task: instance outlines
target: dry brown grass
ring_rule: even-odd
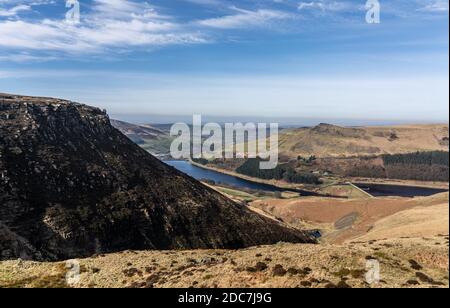
[[[448,151],[448,144],[443,143],[443,139],[449,136],[449,130],[448,125],[410,125],[406,126],[382,127],[365,127],[353,128],[335,127],[320,129],[311,128],[291,129],[283,131],[280,137],[280,152],[291,157],[314,155],[321,157],[326,154],[327,157],[364,155],[409,153],[419,151],[430,151],[441,150]],[[394,134],[397,139],[391,139]]]
[[[80,283],[74,287],[101,287],[114,288],[131,287],[135,288],[148,287],[236,287],[250,288],[254,287],[323,288],[346,287],[359,288],[374,287],[378,288],[391,287],[448,287],[448,235],[426,239],[403,239],[357,243],[350,243],[343,245],[304,245],[282,244],[252,248],[234,251],[218,250],[174,251],[130,251],[80,260],[82,270]],[[42,263],[9,261],[0,263],[0,287],[34,287],[38,285],[46,287],[59,287],[59,284],[42,284],[37,282],[54,272],[58,273],[65,263]],[[381,283],[373,285],[366,284],[364,276],[367,259],[378,259],[381,264]],[[414,280],[420,284],[410,284]]]
[[[437,234],[449,234],[449,203],[425,207],[418,207],[400,212],[375,222],[373,228],[368,233],[357,239],[359,240],[368,241],[376,239],[393,238],[398,238],[407,236],[414,237],[426,237],[433,236]]]
[[[410,236],[422,234],[435,235],[448,232],[444,225],[449,216],[448,210],[449,196],[448,192],[434,196],[428,197],[411,199],[407,198],[381,198],[346,200],[341,200],[325,198],[303,198],[292,200],[262,200],[253,202],[252,206],[260,209],[282,219],[286,222],[295,225],[302,226],[306,222],[313,226],[317,225],[318,228],[322,228],[324,224],[329,226],[325,239],[327,242],[336,243],[341,243],[347,240],[363,236],[375,227],[377,222],[400,212],[416,208],[417,207],[423,207],[422,214],[428,213],[432,216],[422,216],[423,225],[417,227],[417,232],[413,234],[414,228],[412,221],[404,228],[411,230]],[[350,215],[356,215],[357,219],[352,224],[346,228],[340,228],[337,223]],[[434,223],[436,215],[431,213],[437,212],[442,214],[442,221],[434,227],[430,228],[425,227]],[[437,209],[426,209],[438,205]],[[389,234],[388,227],[385,235]],[[407,219],[403,223],[408,223]],[[419,230],[423,227],[423,232]],[[394,235],[389,238],[395,238]]]

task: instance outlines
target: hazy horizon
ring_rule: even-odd
[[[202,125],[210,122],[219,124],[240,122],[243,123],[277,123],[284,128],[289,127],[308,127],[318,125],[323,123],[344,126],[385,126],[408,125],[449,125],[449,121],[434,121],[412,120],[380,119],[360,119],[330,118],[306,118],[284,117],[272,117],[244,116],[227,117],[221,116],[216,116],[202,115]],[[114,114],[109,114],[111,119],[139,125],[151,124],[160,125],[178,123],[178,122],[192,124],[192,115],[181,115],[177,116],[165,115],[136,115]]]

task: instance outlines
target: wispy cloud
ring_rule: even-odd
[[[220,17],[201,20],[197,22],[200,25],[214,28],[225,29],[236,29],[244,27],[249,27],[262,26],[266,24],[271,21],[292,18],[293,16],[292,14],[285,12],[276,10],[264,9],[255,10],[255,11],[239,9],[240,8],[233,7],[232,9],[237,13]]]
[[[17,16],[20,12],[27,11],[31,10],[31,6],[21,4],[23,5],[17,5],[7,9],[1,8],[0,9],[0,17],[8,17]]]
[[[34,55],[27,53],[18,53],[20,54],[0,55],[0,62],[3,61],[14,62],[18,63],[29,62],[45,62],[58,59],[57,57],[49,56],[42,56]]]
[[[140,47],[145,48],[175,44],[191,44],[202,43],[207,40],[199,33],[184,30],[173,18],[159,14],[156,10],[147,3],[125,0],[94,0],[90,13],[84,15],[82,24],[78,26],[70,25],[63,20],[47,19],[39,21],[15,20],[7,20],[0,23],[0,47],[12,49],[18,49],[65,52],[74,54],[81,53],[105,52],[111,48],[118,47],[125,49],[131,47]]]
[[[359,7],[359,5],[350,3],[345,1],[313,1],[309,2],[300,2],[298,6],[298,10],[300,11],[309,10],[318,10],[325,11],[338,12],[347,11]]]
[[[282,24],[287,31],[304,29],[315,20],[323,21],[323,17],[327,17],[327,22],[342,23],[352,21],[363,22],[365,1],[341,0],[273,0],[269,1],[251,0],[244,1],[230,0],[184,0],[184,5],[195,6],[195,14],[183,12],[172,6],[168,8],[163,5],[156,7],[146,1],[134,0],[82,0],[82,19],[80,25],[71,25],[64,21],[64,0],[0,0],[0,50],[5,54],[40,53],[36,55],[31,55],[16,58],[33,61],[33,56],[43,57],[42,53],[47,53],[44,57],[52,58],[61,54],[78,55],[95,54],[102,55],[138,50],[151,50],[158,47],[173,45],[202,44],[218,41],[228,30],[234,38],[238,37],[241,31],[260,31],[279,29]],[[413,17],[434,15],[443,16],[442,12],[448,12],[448,0],[398,0],[384,3],[382,7],[384,15]],[[54,15],[46,15],[45,5],[53,5],[52,11]],[[239,2],[239,8],[231,4]]]
[[[219,0],[184,0],[191,3],[202,5],[213,6],[222,6],[224,5],[223,1]]]
[[[431,1],[427,1],[430,2],[426,4],[422,7],[417,10],[421,11],[426,12],[444,13],[449,11],[449,1],[447,0],[435,0]]]

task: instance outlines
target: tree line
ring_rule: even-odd
[[[434,165],[445,166],[449,167],[449,153],[442,151],[434,151],[430,152],[420,152],[405,154],[383,155],[383,159],[384,165],[395,165],[399,164],[408,165],[427,165],[431,166]]]
[[[271,180],[273,179],[278,180],[284,180],[291,183],[312,184],[320,184],[321,182],[319,177],[311,173],[300,173],[296,171],[293,167],[288,164],[282,164],[278,165],[275,169],[267,170],[260,170],[260,159],[247,159],[246,162],[236,169],[236,172],[245,175],[262,179]]]
[[[431,181],[449,182],[449,153],[442,151],[433,151],[431,152],[420,152],[404,154],[382,155],[383,165],[364,164],[360,164],[351,169],[346,172],[347,176],[357,177],[380,178],[386,178],[408,180]]]

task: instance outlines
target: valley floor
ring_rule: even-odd
[[[321,229],[323,236],[322,241],[329,243],[338,244],[361,238],[365,240],[406,237],[429,237],[449,233],[449,193],[442,193],[430,197],[410,198],[390,197],[363,199],[354,199],[344,200],[328,198],[306,198],[257,200],[251,203],[252,207],[267,214],[278,218],[289,224],[302,229]]]

